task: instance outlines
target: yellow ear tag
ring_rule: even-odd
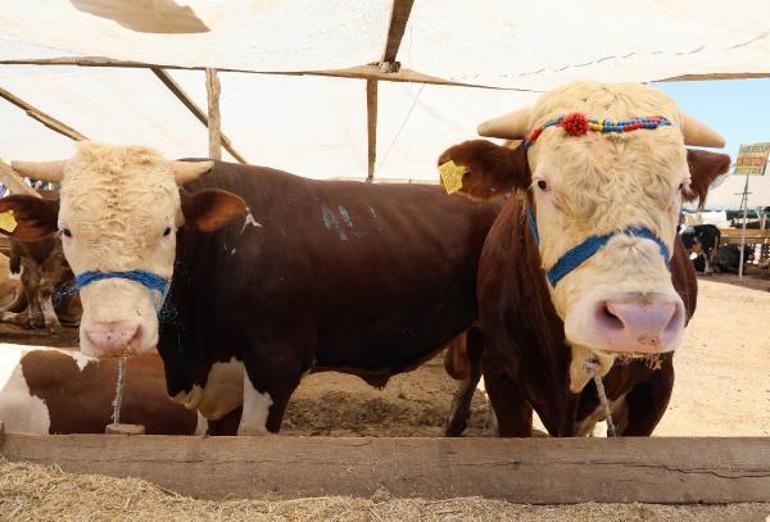
[[[448,195],[458,191],[462,188],[463,178],[466,172],[466,168],[456,164],[452,159],[440,165],[439,170],[440,176]]]
[[[9,233],[13,233],[16,228],[18,224],[15,218],[13,210],[9,210],[0,214],[0,229]]]

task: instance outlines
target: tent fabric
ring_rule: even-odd
[[[735,0],[729,3],[694,0],[650,1],[584,0],[579,11],[571,0],[545,0],[529,3],[500,0],[416,0],[397,57],[404,67],[453,81],[541,91],[580,76],[613,81],[648,81],[686,74],[737,73],[770,74],[770,2]],[[170,66],[230,68],[251,71],[302,71],[344,68],[378,61],[385,46],[391,1],[249,0],[38,0],[31,2],[0,2],[0,60],[97,56]],[[285,76],[221,72],[222,130],[250,163],[269,166],[315,178],[365,178],[367,170],[366,93],[364,80],[308,76]],[[0,86],[98,142],[152,145],[171,158],[207,155],[207,131],[148,69],[13,65],[0,65]],[[375,179],[436,181],[436,157],[449,145],[475,137],[479,122],[533,102],[538,93],[432,85],[380,82]],[[0,158],[42,160],[69,157],[73,143],[25,116],[17,107],[0,100],[0,112],[7,129],[0,144]],[[170,70],[171,75],[203,109],[206,105],[204,74],[200,71]],[[166,28],[173,34],[153,32]]]
[[[526,3],[503,0],[420,0],[415,2],[398,59],[405,67],[455,81],[543,90],[579,77],[600,77],[615,81],[653,81],[688,74],[741,73],[770,73],[770,3],[753,0],[711,1],[587,0],[577,4],[571,0],[544,0]],[[80,54],[159,64],[265,71],[322,70],[358,66],[378,60],[384,48],[391,2],[386,0],[367,1],[278,0],[37,0],[33,2],[0,2],[0,25],[3,35],[36,48],[16,47],[6,58],[37,58],[41,46],[47,50],[47,56]],[[207,32],[165,34],[149,32],[159,17],[171,20],[188,17],[197,18]]]

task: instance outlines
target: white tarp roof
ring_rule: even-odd
[[[649,81],[690,74],[770,74],[770,2],[735,0],[728,3],[695,0],[647,1],[586,0],[578,4],[571,0],[545,0],[527,3],[504,0],[416,0],[397,58],[407,68],[450,80],[502,87],[544,90],[577,77],[617,80]],[[187,0],[36,0],[32,2],[0,1],[0,61],[87,56],[98,56],[153,64],[258,71],[309,71],[352,67],[380,60],[386,39],[391,1]],[[281,168],[309,177],[365,177],[367,167],[365,81],[337,78],[220,73],[222,130],[251,163]],[[107,142],[149,144],[171,157],[204,156],[207,152],[207,132],[149,70],[60,66],[0,65],[0,86],[93,139]],[[379,116],[376,178],[436,179],[435,161],[441,150],[458,141],[474,137],[478,122],[533,101],[535,93],[431,85],[379,82]],[[71,155],[72,143],[27,117],[17,108],[0,100],[0,115],[7,127],[0,145],[0,158],[51,159]],[[207,104],[202,71],[169,71],[202,108]],[[186,34],[146,33],[169,21],[189,30],[205,26],[209,32]]]

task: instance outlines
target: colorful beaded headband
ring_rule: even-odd
[[[655,129],[661,126],[670,126],[671,122],[663,116],[641,117],[617,121],[602,119],[588,118],[581,113],[575,112],[546,121],[542,126],[533,130],[524,141],[524,147],[529,148],[538,138],[543,131],[549,127],[558,126],[562,127],[569,136],[583,136],[590,130],[604,133],[615,132],[626,132],[641,129]]]

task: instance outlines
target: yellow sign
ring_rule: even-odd
[[[764,175],[767,161],[770,150],[770,142],[768,143],[761,143],[746,145],[741,145],[736,163],[734,174],[753,175]]]
[[[456,164],[452,159],[439,166],[439,173],[447,194],[451,194],[458,191],[462,188],[463,178],[468,169],[464,167]]]
[[[0,213],[0,230],[2,230],[9,233],[13,233],[17,226],[18,225],[13,210],[8,210],[8,211]]]

